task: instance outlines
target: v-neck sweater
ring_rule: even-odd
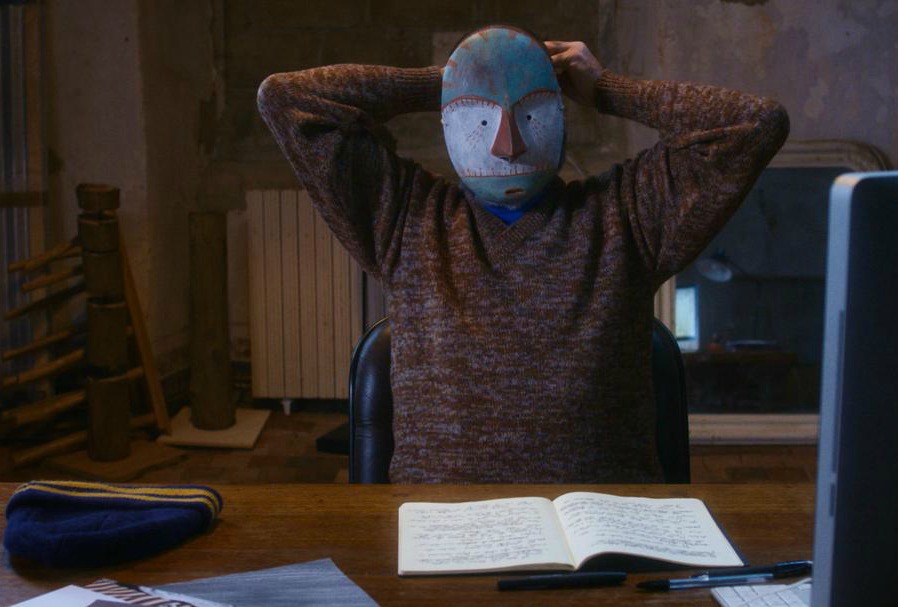
[[[640,122],[659,131],[660,142],[600,175],[566,183],[556,178],[542,201],[509,226],[467,196],[459,185],[391,152],[375,135],[378,125],[403,112],[440,110],[440,69],[337,65],[269,76],[259,89],[259,110],[324,220],[351,255],[386,287],[391,326],[394,453],[389,474],[392,482],[653,482],[662,480],[655,442],[655,414],[650,365],[653,296],[658,287],[697,256],[736,209],[789,132],[786,111],[774,101],[716,87],[679,82],[638,80],[605,70],[596,84],[596,110]]]

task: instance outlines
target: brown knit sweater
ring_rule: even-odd
[[[458,185],[388,151],[371,132],[372,127],[399,113],[439,109],[441,80],[438,68],[404,69],[376,66],[340,65],[270,76],[259,89],[259,110],[325,220],[351,254],[387,287],[392,327],[392,375],[395,451],[391,466],[392,482],[629,482],[661,480],[654,435],[655,419],[650,376],[650,339],[654,291],[690,262],[729,218],[788,134],[788,119],[784,108],[772,101],[714,87],[662,81],[638,81],[606,70],[596,84],[598,110],[637,121],[660,131],[660,143],[599,176],[568,183],[556,180],[541,203],[509,226],[468,198]]]

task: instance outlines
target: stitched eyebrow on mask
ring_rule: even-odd
[[[558,95],[558,92],[550,89],[540,88],[542,89],[537,89],[528,93],[516,101],[513,105],[514,108],[529,100],[533,98],[542,97],[554,97]]]
[[[490,106],[499,107],[498,103],[491,99],[475,95],[464,95],[452,99],[441,107],[441,111],[454,105],[470,105],[481,104]],[[516,101],[512,106],[515,107],[533,98],[540,97],[553,97],[558,95],[558,91],[545,88],[540,88],[528,93]]]
[[[474,95],[463,95],[455,98],[442,106],[441,110],[448,108],[454,105],[475,105],[480,104],[497,107],[500,107],[498,103],[490,99]]]

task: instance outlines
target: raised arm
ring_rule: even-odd
[[[404,69],[380,66],[335,65],[296,72],[270,75],[259,88],[258,105],[261,114],[324,219],[351,254],[369,271],[379,276],[394,260],[407,206],[415,196],[423,196],[433,178],[413,162],[401,159],[386,147],[375,133],[379,125],[395,115],[415,111],[439,110],[441,81],[439,68]]]
[[[634,241],[646,266],[659,284],[682,269],[703,250],[738,207],[763,169],[786,139],[789,128],[788,116],[784,108],[775,101],[717,87],[678,82],[637,80],[605,70],[582,43],[550,43],[548,47],[564,90],[576,100],[594,105],[600,111],[640,122],[659,131],[660,140],[657,145],[640,153],[620,168],[618,186]]]

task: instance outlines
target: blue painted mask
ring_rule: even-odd
[[[481,200],[491,204],[514,208],[522,205],[541,192],[558,171],[563,158],[564,120],[561,93],[550,59],[542,44],[526,32],[507,26],[491,26],[469,35],[454,50],[444,70],[442,84],[442,122],[449,155],[455,169],[464,184]]]

